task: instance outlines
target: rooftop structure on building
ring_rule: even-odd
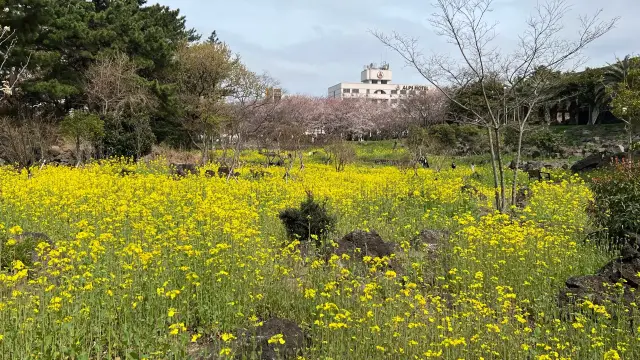
[[[329,98],[349,99],[350,98],[365,98],[378,103],[385,102],[392,104],[396,104],[398,100],[409,95],[419,93],[428,90],[427,86],[410,84],[392,84],[392,72],[388,63],[384,63],[379,66],[372,63],[365,66],[360,77],[360,82],[342,82],[329,88],[328,93]]]

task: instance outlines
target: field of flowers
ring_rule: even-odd
[[[330,166],[310,164],[285,182],[282,169],[269,169],[262,179],[253,179],[245,168],[237,181],[193,175],[175,180],[161,163],[126,165],[136,173],[121,177],[122,163],[109,162],[81,168],[49,167],[34,171],[31,178],[8,167],[0,169],[0,237],[4,260],[16,245],[14,238],[24,232],[45,232],[53,243],[39,242],[33,264],[14,261],[0,264],[0,352],[2,359],[138,359],[233,358],[238,355],[238,329],[254,327],[272,316],[293,320],[309,333],[309,344],[299,359],[640,359],[638,322],[616,309],[591,308],[564,316],[557,304],[558,291],[569,276],[592,273],[612,257],[584,238],[590,224],[584,210],[592,195],[581,179],[571,176],[560,182],[531,184],[532,196],[527,207],[509,216],[480,211],[491,204],[460,191],[466,183],[489,195],[491,189],[465,169],[404,173],[392,167],[351,166],[339,173]],[[335,240],[355,229],[376,230],[384,240],[397,244],[394,260],[403,270],[389,270],[384,259],[350,260],[336,256],[301,255],[297,242],[288,243],[278,212],[303,201],[309,190],[338,218]],[[437,258],[410,241],[423,229],[448,230],[452,236]],[[274,337],[271,342],[287,342],[286,337]],[[489,169],[479,168],[488,177]]]

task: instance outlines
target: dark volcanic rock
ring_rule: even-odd
[[[625,152],[615,153],[615,154],[607,152],[602,152],[594,154],[588,156],[583,159],[578,161],[571,166],[571,171],[576,172],[581,172],[593,170],[601,168],[608,166],[613,162],[620,161],[629,158],[629,153]],[[634,152],[634,159],[640,154],[640,152]]]
[[[565,282],[566,287],[560,291],[558,300],[561,307],[573,304],[577,301],[586,299],[598,305],[603,305],[606,303],[621,303],[627,306],[638,300],[637,290],[640,285],[640,278],[638,274],[640,271],[640,253],[635,249],[629,247],[623,250],[622,255],[618,258],[611,261],[604,266],[594,275],[588,275],[572,277]],[[617,289],[619,281],[622,285],[622,289]]]
[[[485,195],[478,189],[475,186],[467,184],[461,187],[461,192],[469,195],[481,201],[486,201],[487,199],[486,195]]]
[[[310,345],[310,340],[306,333],[301,329],[299,325],[292,321],[287,319],[277,318],[272,318],[263,322],[261,326],[240,333],[239,339],[244,342],[240,358],[254,358],[255,355],[259,355],[259,359],[264,360],[271,360],[294,359],[302,355],[302,351]],[[273,343],[269,343],[269,339],[277,335],[282,335],[283,344],[277,341]]]
[[[517,192],[516,195],[516,206],[520,208],[524,208],[527,204],[528,201],[531,194],[530,188],[526,187],[520,187]]]
[[[340,255],[345,254],[356,257],[361,260],[364,256],[379,257],[391,256],[393,253],[394,246],[390,243],[385,242],[376,231],[367,232],[360,230],[356,230],[346,235],[338,241],[338,247],[336,250],[336,254]]]
[[[190,174],[196,175],[198,172],[195,164],[185,163],[183,164],[172,164],[170,165],[171,171],[172,174],[177,176],[180,177],[184,177]]]
[[[16,242],[12,247],[12,251],[6,251],[7,249],[2,253],[3,260],[2,267],[10,265],[12,260],[21,260],[26,266],[31,266],[36,263],[41,261],[38,255],[37,246],[39,243],[43,242],[54,245],[48,235],[38,232],[24,232],[11,238]]]
[[[421,231],[418,235],[411,240],[411,245],[415,248],[420,248],[424,246],[430,251],[438,251],[443,245],[447,243],[449,236],[450,235],[448,231],[438,230],[434,230],[426,229]]]

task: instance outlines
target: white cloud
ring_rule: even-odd
[[[389,61],[394,71],[394,82],[419,83],[423,82],[413,69],[406,68],[399,57],[383,46],[367,30],[396,31],[420,38],[424,52],[455,53],[441,38],[436,37],[427,20],[434,11],[428,0],[403,0],[396,2],[385,0],[328,0],[322,1],[304,0],[243,0],[220,2],[205,0],[159,0],[163,4],[180,8],[187,17],[188,25],[207,35],[214,30],[240,54],[248,65],[257,71],[267,70],[291,92],[300,92],[323,95],[327,87],[341,81],[357,81],[363,64],[383,60]],[[614,0],[604,4],[599,0],[570,0],[574,3],[573,10],[567,17],[567,31],[574,31],[579,15],[593,12],[603,6],[603,18],[622,17],[616,29],[592,45],[585,53],[590,59],[587,65],[596,66],[614,61],[615,57],[637,52],[637,36],[640,26],[636,18],[640,11],[640,0]],[[508,49],[522,30],[525,19],[538,0],[495,0],[491,18],[499,22],[497,46]]]

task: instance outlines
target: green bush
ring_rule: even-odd
[[[594,202],[593,207],[590,211],[597,225],[606,230],[611,245],[621,245],[625,243],[640,245],[637,234],[640,234],[640,163],[622,162],[598,173],[592,178],[592,188],[594,195]]]
[[[124,157],[137,159],[150,153],[153,145],[155,142],[155,138],[149,122],[149,119],[143,116],[138,118],[110,118],[105,121],[105,136],[102,144],[104,155],[110,157],[114,156],[118,157],[122,156]]]
[[[317,246],[321,245],[323,240],[334,228],[336,222],[336,218],[328,213],[324,204],[320,204],[314,200],[313,196],[309,193],[306,200],[300,204],[300,208],[292,208],[286,209],[279,213],[279,217],[284,225],[289,238],[304,241],[315,240]]]
[[[536,150],[543,156],[552,156],[553,154],[562,152],[562,136],[552,131],[547,127],[538,127],[523,133],[522,152],[526,154]],[[518,140],[519,137],[517,128],[508,128],[505,132],[504,141],[506,146],[514,151],[517,150]]]
[[[488,143],[484,129],[473,125],[451,124],[439,124],[431,126],[426,130],[431,139],[440,145],[439,153],[444,153],[460,155],[464,155],[479,154],[487,152],[488,148]]]
[[[457,138],[456,129],[454,128],[458,126],[452,126],[448,124],[437,124],[428,128],[428,133],[430,137],[436,140],[442,144],[452,145],[456,144]]]

